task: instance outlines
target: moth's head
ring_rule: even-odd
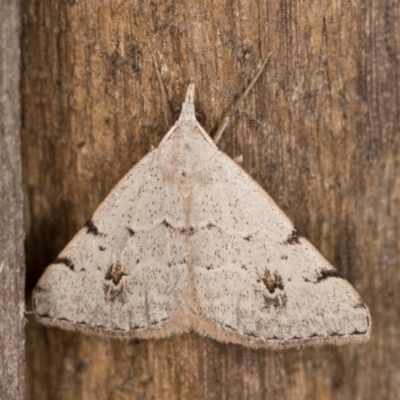
[[[195,91],[195,86],[192,82],[188,87],[186,95],[185,100],[182,104],[182,107],[173,113],[172,118],[172,124],[175,124],[178,120],[181,122],[197,121],[200,125],[204,126],[206,119],[205,113],[200,110],[196,110],[194,105]]]

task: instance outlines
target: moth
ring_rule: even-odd
[[[369,310],[353,287],[323,257],[299,231],[260,186],[235,162],[219,150],[195,117],[193,83],[188,89],[179,119],[164,137],[159,146],[148,154],[127,173],[102,203],[86,224],[46,270],[34,290],[33,303],[37,319],[43,324],[105,336],[142,339],[159,338],[191,331],[219,340],[256,348],[270,348],[277,349],[296,346],[364,342],[370,338],[371,322]]]

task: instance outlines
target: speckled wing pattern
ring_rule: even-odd
[[[261,187],[230,158],[218,150],[210,138],[195,119],[193,100],[195,87],[191,84],[179,119],[158,147],[141,160],[119,183],[99,207],[92,217],[46,270],[35,288],[33,301],[37,319],[45,324],[107,336],[134,338],[158,338],[193,330],[216,339],[252,347],[270,347],[275,349],[312,344],[340,344],[368,341],[372,327],[369,310],[352,287],[299,232]]]

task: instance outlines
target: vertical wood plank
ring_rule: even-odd
[[[5,400],[18,400],[24,398],[25,386],[25,363],[24,306],[25,272],[23,214],[22,172],[21,149],[20,106],[20,5],[18,0],[0,0],[0,399]]]

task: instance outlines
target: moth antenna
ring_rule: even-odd
[[[216,145],[222,136],[225,129],[229,122],[230,118],[238,109],[243,101],[247,96],[250,91],[256,82],[266,66],[273,52],[270,52],[264,60],[262,64],[253,78],[245,90],[234,104],[230,110],[223,119],[217,130],[213,140]]]
[[[166,125],[167,129],[171,126],[171,120],[172,112],[170,107],[166,90],[165,86],[162,79],[158,64],[156,58],[154,54],[151,54],[153,58],[154,63],[157,76],[160,86],[161,92],[161,96],[163,108],[163,112]]]

